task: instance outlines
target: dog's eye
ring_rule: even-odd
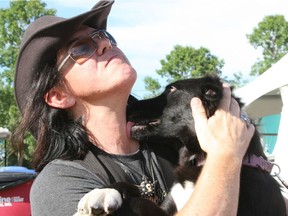
[[[175,86],[171,86],[170,91],[171,92],[173,92],[177,90],[177,88]]]
[[[208,89],[207,89],[203,92],[204,94],[204,99],[211,102],[214,101],[218,101],[220,99],[220,95],[219,92],[217,92],[214,88],[214,90],[210,88]]]
[[[213,97],[217,95],[217,94],[214,90],[210,89],[208,89],[205,93],[206,96]]]

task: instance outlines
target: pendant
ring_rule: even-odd
[[[140,189],[141,195],[143,198],[150,199],[154,199],[155,193],[155,182],[152,183],[152,182],[148,180],[146,176],[143,176],[142,179],[142,181],[140,185]]]

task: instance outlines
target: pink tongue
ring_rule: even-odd
[[[131,139],[131,128],[134,124],[135,126],[135,123],[130,121],[128,121],[126,125],[126,133],[128,138]]]

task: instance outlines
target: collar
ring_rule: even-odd
[[[253,154],[251,155],[246,155],[243,160],[243,165],[245,165],[254,168],[260,168],[260,169],[269,173],[271,173],[272,169],[274,165],[274,164],[260,156],[260,157],[257,156]]]
[[[259,157],[254,154],[250,155],[246,155],[243,160],[242,164],[253,168],[260,168],[260,169],[269,173],[271,173],[272,169],[275,164],[267,160],[260,156],[261,157]],[[206,158],[202,157],[196,159],[194,155],[194,159],[190,158],[190,160],[197,160],[193,163],[197,166],[203,166],[205,163],[205,159]]]

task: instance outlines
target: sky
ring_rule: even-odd
[[[253,30],[264,17],[270,15],[284,15],[288,22],[288,0],[174,0],[116,0],[113,6],[108,19],[108,31],[116,38],[118,45],[125,53],[138,74],[138,78],[132,90],[133,94],[140,99],[147,93],[144,86],[144,78],[148,75],[153,77],[165,84],[162,78],[157,75],[156,70],[161,68],[160,60],[165,58],[173,49],[175,45],[191,46],[197,49],[201,47],[208,48],[212,54],[224,60],[223,75],[230,76],[234,73],[241,72],[248,77],[251,67],[261,55],[261,50],[256,50],[249,43],[246,35],[251,34]],[[57,10],[57,15],[63,17],[68,18],[91,9],[98,0],[44,0],[47,4],[47,8],[53,8]],[[9,4],[9,0],[0,0],[0,7],[4,7]]]

